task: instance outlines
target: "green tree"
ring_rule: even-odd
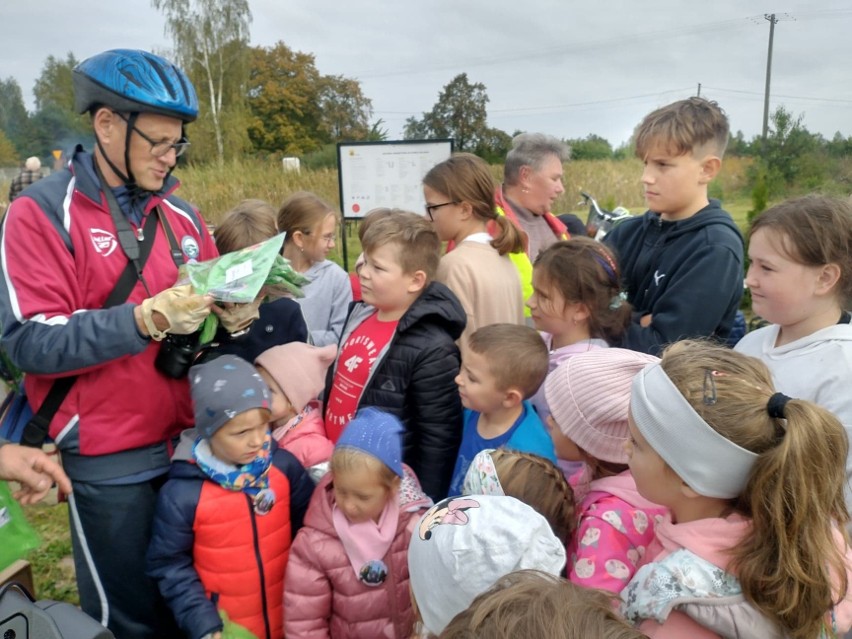
[[[483,134],[474,150],[475,154],[481,157],[491,164],[501,164],[505,161],[505,157],[511,147],[513,137],[500,129],[488,127]]]
[[[852,156],[852,136],[848,137],[844,137],[838,130],[831,140],[827,142],[826,147],[829,155],[835,158]]]
[[[20,157],[14,145],[5,134],[4,130],[0,130],[0,166],[15,166],[19,163]],[[4,197],[1,194],[0,197]]]
[[[359,81],[339,76],[325,76],[320,79],[319,95],[322,131],[329,142],[335,142],[347,140],[354,141],[363,140],[368,136],[370,129],[369,121],[372,114],[372,103],[370,99],[363,95]]]
[[[320,105],[321,76],[315,65],[313,55],[291,50],[285,43],[279,41],[273,48],[257,47],[251,49],[247,93],[247,101],[250,117],[248,128],[249,138],[255,150],[271,154],[298,155],[318,149],[323,143],[323,135],[319,133],[325,128]]]
[[[35,81],[33,91],[35,99],[36,113],[30,121],[31,126],[25,144],[31,144],[34,138],[50,147],[57,148],[63,140],[71,138],[76,139],[86,135],[90,128],[88,115],[76,113],[74,106],[74,94],[72,73],[78,62],[73,53],[69,52],[64,60],[50,55],[46,60],[39,76]],[[37,124],[36,119],[37,114],[44,114],[41,124]],[[50,127],[46,130],[38,127],[49,121]],[[46,139],[48,133],[52,136],[52,140]]]
[[[754,144],[746,140],[743,131],[739,130],[734,134],[729,134],[729,139],[725,154],[731,156],[749,156],[754,155],[755,151]]]
[[[49,107],[55,107],[63,111],[74,112],[74,94],[72,76],[73,69],[77,66],[78,62],[73,53],[69,52],[64,60],[49,55],[45,62],[40,75],[35,82],[33,92],[37,111]]]
[[[613,149],[609,141],[602,137],[595,134],[590,134],[583,138],[571,139],[566,141],[571,148],[571,155],[572,159],[581,160],[592,160],[611,159],[613,156]]]
[[[791,186],[797,185],[801,187],[816,187],[821,180],[825,169],[824,154],[824,142],[820,136],[811,134],[803,124],[804,115],[795,116],[780,105],[771,115],[771,122],[766,140],[762,145],[762,156],[766,165],[768,190],[770,194],[787,192]]]
[[[226,138],[230,156],[239,154],[246,139],[245,132],[246,121],[243,106],[248,59],[249,28],[251,17],[248,0],[152,0],[153,7],[164,12],[166,19],[165,32],[172,37],[178,60],[193,82],[200,100],[208,109],[200,111],[199,130],[209,129],[215,141],[215,151],[220,164],[225,160]]]
[[[384,126],[385,122],[380,118],[372,124],[365,139],[368,141],[386,141],[389,137],[389,132],[388,128]]]
[[[431,138],[452,138],[455,143],[454,147],[456,151],[472,151],[483,148],[483,142],[494,135],[488,128],[486,107],[488,100],[485,84],[479,83],[471,83],[465,72],[454,77],[443,89],[431,111],[424,113],[421,119],[410,117],[406,122],[404,130],[404,139]]]
[[[23,101],[21,88],[14,78],[10,77],[0,83],[0,129],[8,140],[15,146],[18,155],[22,155],[27,152],[25,142],[29,128],[29,117]]]

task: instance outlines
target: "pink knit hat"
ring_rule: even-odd
[[[628,415],[632,378],[648,364],[660,361],[657,357],[629,350],[614,348],[601,348],[571,356],[547,376],[545,383],[545,397],[554,419],[563,434],[591,456],[599,460],[617,463],[627,463],[627,456],[624,450],[624,442],[629,438]]]
[[[337,347],[333,345],[317,347],[300,342],[292,342],[268,349],[256,358],[255,363],[265,368],[280,387],[295,410],[300,413],[311,400],[316,399],[324,388],[327,369],[333,362],[337,354]]]

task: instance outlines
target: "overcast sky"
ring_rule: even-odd
[[[400,135],[405,118],[431,109],[442,87],[461,71],[487,87],[489,124],[511,133],[516,130],[539,131],[570,139],[597,133],[617,145],[629,137],[634,126],[653,108],[696,93],[716,99],[730,115],[732,131],[742,130],[749,139],[761,131],[769,26],[764,13],[777,13],[772,70],[771,109],[780,104],[805,117],[807,129],[831,137],[837,131],[852,136],[852,3],[848,0],[781,0],[777,3],[746,0],[525,0],[509,2],[505,0],[249,0],[252,13],[251,40],[254,45],[270,46],[280,39],[295,50],[314,53],[319,72],[357,78],[392,136]],[[16,77],[32,109],[32,86],[48,54],[64,57],[69,50],[80,60],[103,50],[118,47],[166,50],[171,44],[163,32],[164,18],[145,0],[93,2],[1,0],[0,77]]]

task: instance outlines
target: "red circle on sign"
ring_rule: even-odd
[[[360,210],[360,205],[356,203],[355,202],[352,206],[352,208],[353,212],[358,213]]]

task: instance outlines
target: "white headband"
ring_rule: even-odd
[[[745,487],[758,455],[741,447],[718,433],[702,419],[668,377],[658,362],[647,366],[635,376],[632,385],[631,412],[637,428],[650,445],[683,480],[689,486],[701,496],[729,499],[739,496]]]

